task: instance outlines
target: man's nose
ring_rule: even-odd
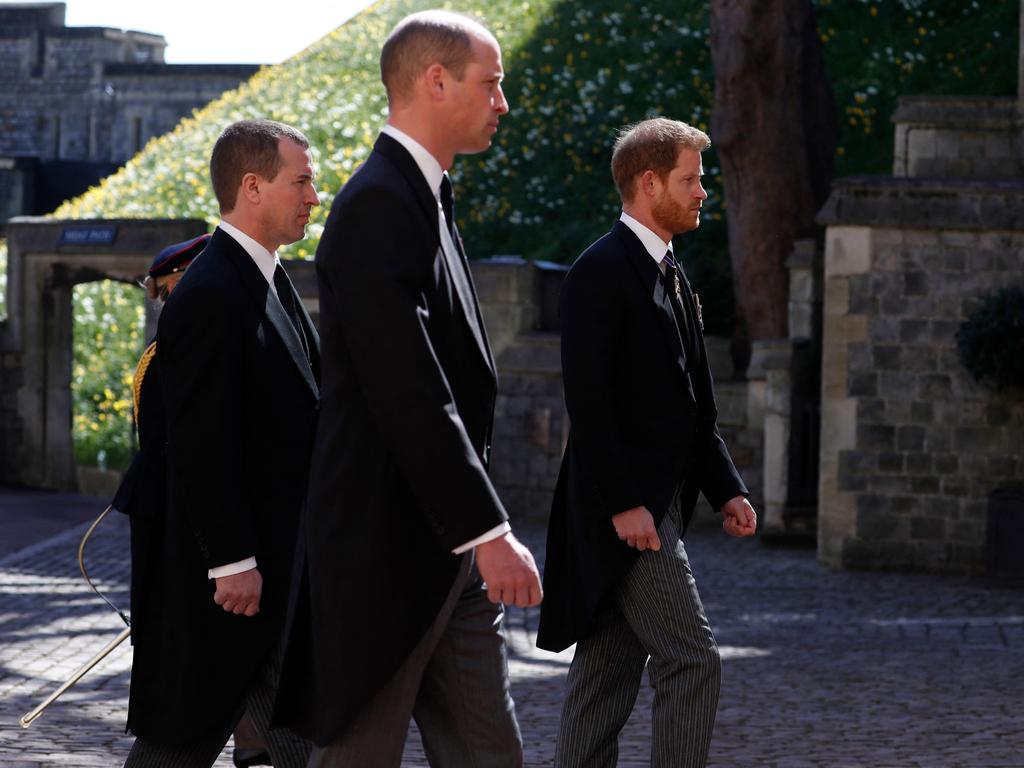
[[[497,102],[494,109],[501,115],[507,114],[509,111],[509,104],[500,85],[498,87],[498,93]]]

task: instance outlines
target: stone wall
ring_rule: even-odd
[[[1019,393],[1000,393],[974,382],[958,361],[955,338],[958,327],[981,296],[1024,279],[1024,180],[1007,180],[998,184],[964,180],[854,179],[837,182],[819,221],[828,225],[826,240],[819,555],[826,564],[847,567],[898,568],[975,573],[984,565],[987,494],[995,488],[1024,480],[1024,406]]]
[[[540,299],[546,273],[533,264],[517,258],[498,258],[472,262],[473,275],[498,371],[498,395],[496,403],[491,464],[491,477],[513,520],[547,520],[562,454],[568,432],[568,419],[563,400],[560,354],[560,339],[557,330],[541,330],[542,309]]]
[[[0,482],[68,489],[83,481],[70,458],[70,393],[71,324],[48,322],[46,317],[70,315],[70,284],[110,276],[124,278],[140,273],[161,245],[183,239],[205,228],[200,221],[115,221],[65,222],[42,219],[21,219],[11,223],[9,319],[0,323]],[[490,476],[515,520],[547,518],[569,426],[563,398],[559,333],[551,327],[564,268],[505,257],[473,262],[472,270],[499,375]],[[762,471],[764,381],[733,382],[728,339],[708,338],[707,345],[712,367],[719,382],[720,428],[759,505]],[[115,224],[118,237],[112,246],[72,246],[59,243],[64,226],[99,226]],[[313,262],[289,263],[289,274],[316,323],[319,311]],[[50,278],[57,270],[70,278],[56,290]],[[154,332],[155,316],[150,313],[148,335]],[[69,303],[44,311],[43,304]]]
[[[1019,134],[1013,129],[1016,124],[1016,100],[1009,98],[925,97],[901,97],[893,121],[896,125],[893,175],[899,177],[1005,177],[1021,176],[1024,171],[1021,160],[1022,148],[1018,146]]]
[[[64,5],[60,3],[34,8],[0,5],[0,159],[31,158],[41,161],[60,160],[103,164],[102,172],[107,174],[109,163],[122,164],[142,148],[149,139],[171,131],[181,119],[252,76],[259,68],[253,65],[170,65],[163,63],[164,37],[147,33],[103,28],[69,28],[64,26]],[[11,210],[9,205],[0,206],[0,226],[12,215],[48,213],[31,205]],[[0,198],[12,197],[0,191]],[[43,173],[41,168],[26,172]]]

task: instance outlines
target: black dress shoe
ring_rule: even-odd
[[[248,768],[251,766],[272,766],[273,764],[268,752],[263,749],[244,749],[234,748],[232,757],[234,765],[238,768]]]

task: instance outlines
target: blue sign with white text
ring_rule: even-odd
[[[111,245],[116,238],[117,230],[117,225],[89,225],[85,226],[70,226],[63,229],[58,245]]]

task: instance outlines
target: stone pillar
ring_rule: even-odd
[[[820,345],[820,289],[816,271],[816,242],[812,239],[795,241],[793,254],[787,261],[789,276],[789,338],[755,343],[753,362],[764,377],[764,532],[770,536],[807,537],[814,529],[813,507],[817,489],[805,487],[814,480],[818,442],[816,432],[818,396],[816,387]]]
[[[850,381],[849,364],[851,346],[866,343],[868,336],[868,317],[850,311],[850,281],[852,277],[869,274],[872,264],[872,230],[865,226],[835,226],[827,229],[824,274],[823,343],[821,411],[822,415],[819,481],[818,552],[820,561],[837,568],[842,565],[843,548],[846,541],[857,533],[857,509],[855,495],[843,489],[841,458],[844,451],[854,449],[857,444],[857,399],[850,394],[855,383]]]
[[[778,532],[784,529],[784,514],[788,493],[789,456],[791,420],[791,378],[792,346],[789,339],[754,341],[751,365],[748,371],[748,376],[764,377],[763,427],[764,431],[763,482],[763,527],[765,533]]]

